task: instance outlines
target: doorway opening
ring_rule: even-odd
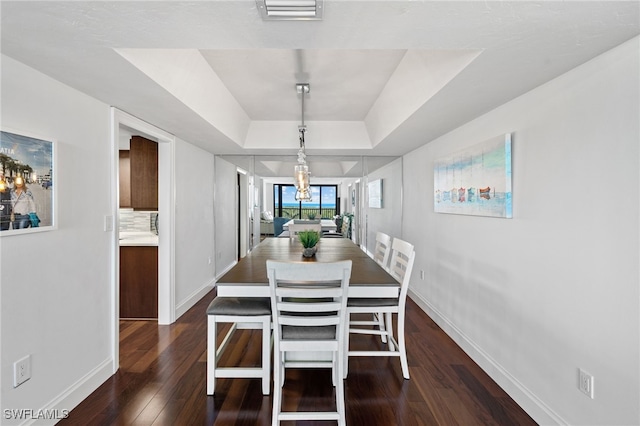
[[[173,194],[174,182],[172,163],[175,141],[174,136],[122,111],[112,108],[112,211],[115,218],[112,259],[113,272],[112,279],[112,349],[113,373],[117,371],[119,366],[120,280],[120,243],[118,234],[119,224],[118,216],[120,191],[119,186],[119,154],[120,138],[126,138],[131,134],[139,135],[157,143],[158,155],[158,193],[157,214],[159,218],[157,227],[162,229],[158,232],[157,264],[158,282],[157,286],[158,294],[158,324],[170,324],[174,322],[176,316],[175,307],[174,228]]]

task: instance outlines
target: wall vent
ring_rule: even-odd
[[[323,0],[255,0],[263,20],[321,20],[323,15]]]

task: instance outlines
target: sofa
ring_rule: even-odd
[[[261,215],[260,224],[260,235],[274,235],[274,224],[273,217],[272,213],[268,211],[264,211]]]

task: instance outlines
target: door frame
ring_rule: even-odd
[[[111,138],[112,150],[111,167],[112,171],[111,188],[111,200],[114,228],[113,237],[111,293],[112,345],[113,373],[119,369],[119,243],[118,235],[119,223],[118,215],[119,205],[119,143],[120,129],[123,125],[158,143],[158,211],[160,227],[158,242],[158,324],[171,324],[176,320],[175,297],[175,210],[175,168],[174,164],[175,152],[175,136],[116,108],[111,107]]]

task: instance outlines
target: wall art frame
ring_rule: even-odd
[[[383,208],[383,183],[382,179],[377,179],[368,183],[368,204],[370,208]]]
[[[0,208],[0,237],[33,233],[53,230],[57,228],[56,217],[57,180],[55,174],[56,144],[54,140],[42,137],[25,132],[2,128],[0,132]]]
[[[512,218],[512,155],[511,134],[508,133],[471,146],[440,159],[434,162],[434,212],[439,213],[445,213],[505,218]]]

